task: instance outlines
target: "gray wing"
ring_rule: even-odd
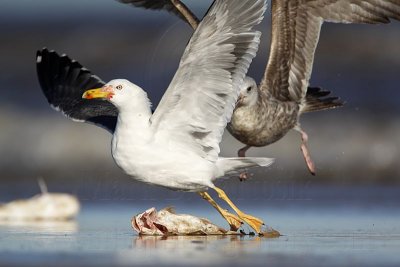
[[[170,143],[183,148],[189,153],[193,152],[211,161],[216,161],[219,153],[219,145],[224,129],[232,114],[239,92],[239,87],[258,48],[260,33],[251,29],[260,22],[266,7],[265,0],[251,0],[247,1],[237,0],[216,0],[207,14],[202,21],[192,37],[185,51],[176,74],[151,119],[152,125],[157,138],[167,138]]]
[[[283,101],[292,101],[303,102],[306,95],[313,64],[315,50],[319,39],[320,31],[322,25],[324,21],[339,23],[368,23],[372,24],[381,23],[388,23],[391,18],[400,20],[400,0],[272,0],[272,36],[271,51],[269,60],[264,77],[260,85],[261,90],[265,90],[271,92],[273,96]]]

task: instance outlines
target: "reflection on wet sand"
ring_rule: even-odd
[[[133,239],[133,249],[140,249],[149,251],[153,250],[184,251],[191,251],[195,250],[200,251],[213,251],[228,254],[234,252],[235,254],[252,250],[253,252],[261,249],[261,242],[268,239],[256,236],[252,237],[248,236],[232,235],[209,235],[207,236],[138,236]]]
[[[0,229],[3,230],[11,231],[15,233],[34,233],[41,234],[52,233],[69,234],[76,233],[79,229],[76,221],[28,221],[15,220],[11,221],[0,221]]]
[[[131,254],[140,254],[143,259],[150,259],[165,265],[178,263],[183,266],[195,263],[202,266],[208,265],[235,266],[230,264],[241,260],[247,257],[248,251],[252,254],[260,254],[262,249],[261,243],[262,239],[258,237],[254,237],[233,235],[211,235],[207,236],[138,236],[133,239]]]

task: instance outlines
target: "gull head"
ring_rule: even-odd
[[[88,99],[101,99],[106,100],[110,102],[115,105],[118,109],[130,106],[135,106],[136,102],[141,102],[145,101],[148,102],[147,94],[138,86],[125,79],[116,79],[109,82],[100,88],[92,89],[85,91],[81,98]]]
[[[237,102],[237,106],[251,106],[255,104],[256,104],[258,96],[258,89],[255,80],[249,77],[245,77],[242,84],[240,88],[240,94]]]

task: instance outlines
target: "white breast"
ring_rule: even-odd
[[[166,140],[153,140],[153,134],[150,127],[142,124],[139,129],[140,124],[118,119],[118,124],[112,140],[112,154],[115,161],[118,166],[135,179],[144,182],[180,190],[199,190],[209,186],[214,176],[215,165],[195,155],[188,154],[183,151],[175,150],[175,147]]]

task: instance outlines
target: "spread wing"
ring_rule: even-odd
[[[118,112],[116,108],[110,103],[102,100],[90,100],[82,99],[82,94],[87,90],[94,88],[102,87],[105,83],[101,79],[94,75],[87,69],[77,62],[64,55],[60,56],[54,51],[50,51],[45,48],[37,52],[37,71],[39,82],[43,92],[51,106],[73,120],[78,121],[82,121],[95,124],[106,129],[112,133],[114,132],[117,120]]]
[[[166,10],[174,14],[180,18],[185,21],[192,27],[195,29],[199,23],[199,20],[185,4],[179,0],[117,0],[120,2],[126,4],[130,4],[136,7],[141,7],[146,9],[159,10]]]
[[[258,48],[260,33],[252,30],[252,27],[260,22],[266,7],[265,0],[251,0],[247,1],[237,0],[226,1],[222,0],[216,0],[193,35],[185,51],[176,74],[151,119],[152,125],[157,139],[167,135],[170,142],[187,149],[188,153],[192,151],[211,161],[216,161],[219,153],[219,145],[224,129],[232,114],[239,92],[240,85]]]
[[[147,9],[158,10],[166,10],[173,13],[178,16],[180,16],[183,20],[183,16],[182,18],[181,15],[175,8],[171,1],[172,0],[116,0],[118,1],[125,4],[130,4],[136,7],[139,7]]]
[[[261,90],[265,90],[271,92],[273,96],[283,101],[303,101],[306,94],[311,74],[315,51],[319,38],[321,26],[324,21],[339,23],[368,23],[372,24],[381,23],[388,23],[391,18],[400,20],[400,0],[272,0],[272,40],[270,57],[263,80],[260,86]]]
[[[136,7],[139,7],[147,9],[156,10],[165,10],[172,13],[177,16],[181,19],[191,24],[187,19],[184,14],[180,13],[182,12],[176,8],[172,1],[176,1],[180,8],[186,12],[190,13],[190,15],[198,24],[198,20],[196,17],[182,2],[174,0],[117,0],[120,2],[126,4],[130,4]]]

